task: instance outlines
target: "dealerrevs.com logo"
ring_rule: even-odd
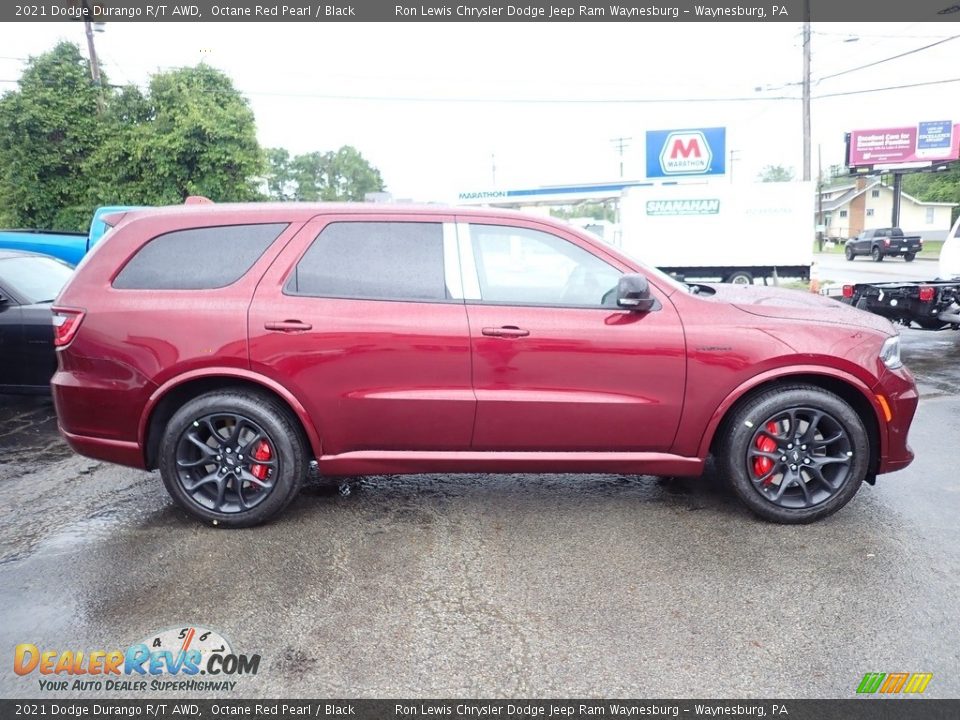
[[[238,654],[219,632],[196,626],[185,626],[161,631],[123,649],[67,650],[45,648],[29,643],[17,644],[14,653],[14,671],[18,676],[36,678],[42,691],[142,692],[147,690],[160,691],[233,691],[238,683],[237,676],[257,675],[261,658],[259,654]]]

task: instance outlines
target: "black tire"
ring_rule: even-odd
[[[913,262],[916,256],[916,254],[912,252],[909,252],[904,254],[904,258],[905,262]]]
[[[814,386],[792,385],[768,390],[752,396],[738,406],[725,424],[725,436],[721,444],[718,466],[734,491],[753,513],[767,521],[784,524],[804,524],[829,516],[844,506],[856,493],[869,471],[870,442],[863,422],[854,410],[839,396]],[[770,441],[776,445],[775,451],[769,448]]]
[[[922,319],[915,319],[914,322],[921,328],[927,330],[941,330],[950,327],[950,324],[942,321],[936,318],[926,318]]]
[[[228,527],[249,527],[265,522],[285,509],[300,490],[306,476],[309,461],[301,431],[287,409],[268,397],[243,390],[213,391],[190,400],[174,413],[164,430],[159,449],[159,469],[166,489],[175,502],[196,518],[217,525]]]
[[[883,252],[881,250],[878,246],[874,246],[871,250],[871,256],[874,262],[882,262],[884,258]]]
[[[851,246],[847,245],[845,248],[844,253],[847,261],[853,261],[856,256],[856,254]]]
[[[724,281],[729,284],[742,285],[753,285],[753,276],[749,271],[743,270],[737,270],[729,274]]]

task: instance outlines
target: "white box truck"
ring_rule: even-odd
[[[622,250],[681,279],[717,280],[748,285],[756,278],[785,277],[809,279],[815,235],[814,185],[808,182],[715,184],[710,183],[628,188],[620,199],[620,235],[618,244]]]

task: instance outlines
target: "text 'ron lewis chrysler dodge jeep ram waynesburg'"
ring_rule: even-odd
[[[510,212],[376,205],[210,204],[122,212],[106,218],[114,227],[84,260],[53,306],[59,368],[52,383],[61,430],[74,449],[91,457],[140,468],[157,469],[174,500],[202,520],[228,526],[253,525],[272,517],[293,500],[314,461],[321,476],[331,480],[368,474],[480,472],[604,472],[697,477],[710,453],[739,496],[758,516],[781,523],[810,522],[842,508],[865,480],[905,467],[913,460],[906,436],[917,405],[915,382],[899,359],[899,338],[888,321],[825,298],[765,286],[684,285],[563,224]]]

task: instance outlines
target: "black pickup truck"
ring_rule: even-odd
[[[898,227],[892,228],[879,228],[864,230],[855,238],[848,239],[844,247],[846,259],[852,261],[859,255],[868,255],[876,262],[881,262],[886,256],[902,256],[906,262],[912,262],[923,247],[921,236],[905,236],[902,230]]]

